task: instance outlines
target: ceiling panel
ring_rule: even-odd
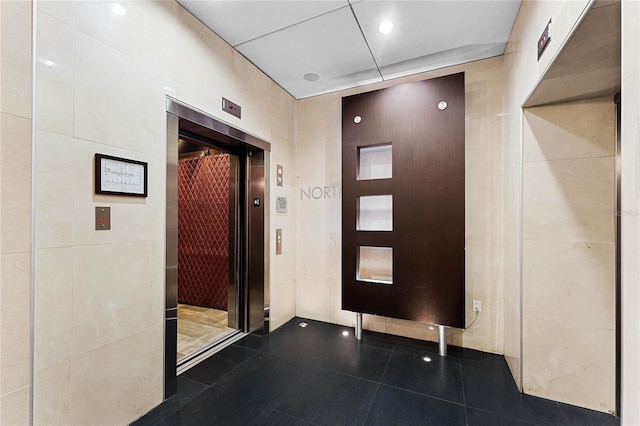
[[[348,7],[348,2],[344,0],[338,1],[315,1],[311,0],[299,1],[225,1],[179,0],[177,1],[228,43],[233,46],[240,44],[272,32],[342,7]]]
[[[248,58],[274,80],[297,98],[305,97],[382,80],[377,68],[350,8],[342,8],[238,46],[237,50]],[[303,75],[309,72],[320,74],[320,80],[311,82],[303,79]]]
[[[275,1],[247,0],[224,1],[178,0],[188,10],[296,98],[301,98],[481,59],[503,54],[522,0],[430,0],[426,1],[320,0]],[[391,20],[394,25],[393,32],[384,36],[377,29],[383,20]],[[307,81],[302,77],[306,73],[317,73],[321,78],[316,81]]]
[[[366,1],[355,4],[353,8],[364,34],[379,65],[384,66],[414,58],[469,45],[481,45],[487,43],[507,43],[513,23],[519,7],[520,1],[452,1],[419,1],[411,2],[375,1]],[[379,24],[386,18],[394,23],[393,31],[386,36],[378,31]]]
[[[408,75],[452,66],[477,60],[498,56],[503,54],[505,49],[506,43],[485,43],[462,46],[395,63],[380,67],[381,74],[385,80],[402,77]]]

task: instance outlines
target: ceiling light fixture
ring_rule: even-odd
[[[343,331],[342,334],[344,336],[349,336],[350,333],[347,331]]]
[[[423,358],[422,356],[422,360],[426,362],[430,362],[433,360],[429,357],[427,356],[424,356]]]
[[[49,59],[43,59],[42,61],[44,65],[51,67],[55,67],[57,65],[56,62],[53,61]]]
[[[303,79],[310,82],[314,82],[320,80],[320,76],[318,73],[312,72],[308,72],[303,75]]]
[[[122,16],[126,15],[127,12],[125,8],[119,4],[115,3],[112,3],[110,6],[113,13],[117,15]]]
[[[385,20],[379,25],[378,30],[380,33],[385,34],[389,34],[393,29],[393,24],[391,21],[387,20]]]

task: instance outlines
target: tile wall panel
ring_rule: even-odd
[[[46,423],[99,424],[132,422],[162,400],[163,338],[166,153],[166,95],[170,95],[209,114],[272,143],[271,164],[285,164],[291,211],[296,211],[293,190],[295,171],[293,163],[295,100],[174,1],[121,2],[126,14],[114,14],[112,2],[75,2],[39,1],[37,37],[36,171],[35,338],[36,381],[34,418]],[[149,197],[143,198],[94,195],[93,159],[99,153],[148,162]],[[273,326],[281,325],[295,315],[295,262],[292,253],[272,260],[269,273],[279,295],[272,304]],[[277,218],[273,211],[271,226],[284,228],[286,247],[294,248],[296,228],[292,213]],[[93,225],[96,206],[111,206],[111,231],[96,232]],[[223,113],[219,103],[222,95],[244,106],[242,121]],[[5,18],[6,2],[2,2],[4,32],[17,26]],[[3,73],[3,91],[7,75],[21,76],[18,69]],[[30,164],[19,166],[30,174]],[[59,383],[60,392],[49,393]],[[102,368],[91,364],[95,357]],[[141,32],[155,37],[140,37]]]

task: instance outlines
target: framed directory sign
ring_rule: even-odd
[[[147,163],[139,161],[110,156],[95,153],[95,193],[99,194],[147,197]]]

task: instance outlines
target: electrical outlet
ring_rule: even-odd
[[[482,310],[482,304],[480,300],[473,300],[473,312],[481,312]]]

